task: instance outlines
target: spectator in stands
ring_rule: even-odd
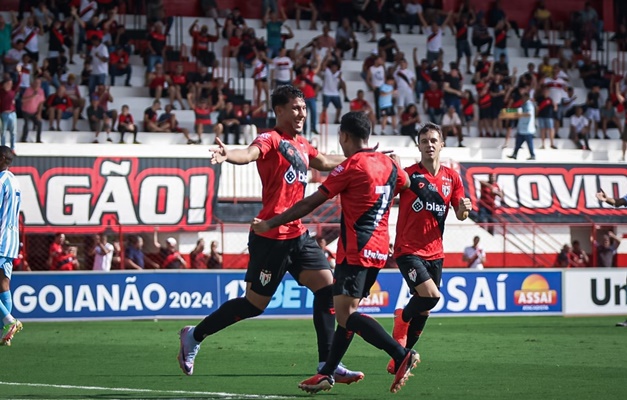
[[[595,84],[602,88],[609,88],[609,79],[604,77],[603,76],[601,67],[597,61],[592,60],[588,54],[584,54],[583,59],[583,64],[579,68],[580,76],[583,80],[585,88],[591,89]]]
[[[455,15],[455,29],[456,43],[457,61],[456,63],[459,67],[464,54],[466,57],[466,74],[472,74],[471,69],[471,50],[468,35],[469,26],[473,24],[475,20],[468,20],[467,15],[459,13]]]
[[[396,28],[396,33],[399,34],[401,33],[400,28],[400,23],[404,20],[405,16],[404,4],[403,0],[387,0],[380,3],[381,27],[382,31],[386,31],[386,23],[393,24]]]
[[[575,113],[570,119],[570,135],[571,139],[575,142],[579,149],[586,150],[590,150],[588,140],[589,131],[590,127],[590,122],[583,114],[583,108],[580,106],[575,106]]]
[[[177,243],[176,239],[172,237],[168,237],[165,242],[165,246],[162,246],[159,242],[157,236],[157,230],[155,230],[154,235],[154,246],[159,250],[159,256],[161,260],[161,269],[183,269],[187,268],[187,263],[180,253],[177,248]]]
[[[323,104],[322,114],[323,114],[328,122],[329,118],[327,112],[329,104],[333,104],[336,111],[335,119],[333,123],[338,125],[340,122],[340,117],[342,113],[342,100],[341,100],[339,88],[342,81],[342,72],[336,62],[331,60],[328,53],[322,63],[319,74],[323,82],[322,86]]]
[[[233,102],[229,101],[224,104],[223,108],[219,103],[217,108],[220,109],[217,119],[217,123],[214,127],[214,131],[217,137],[224,136],[224,143],[229,144],[239,144],[240,138],[240,123],[233,106]],[[229,141],[229,134],[233,134],[233,141]],[[199,139],[200,141],[200,134]]]
[[[608,231],[608,233],[602,235],[602,241],[600,244],[592,235],[590,238],[593,247],[596,251],[597,259],[596,257],[598,267],[609,268],[614,267],[614,257],[620,244],[621,240],[613,231]]]
[[[18,256],[13,261],[13,271],[29,272],[32,270],[31,269],[27,260],[26,261],[24,246],[22,242],[20,242],[20,246]]]
[[[400,134],[406,136],[410,136],[415,144],[416,143],[417,129],[417,125],[421,122],[419,113],[416,105],[412,103],[413,104],[409,104],[401,114],[401,123]]]
[[[257,125],[263,128],[266,124],[266,116],[264,112],[265,104],[253,110],[249,102],[245,102],[242,106],[241,115],[237,115],[240,122],[240,132],[241,134],[239,143],[235,144],[251,144],[257,136]]]
[[[50,266],[50,271],[68,271],[77,270],[80,268],[80,264],[77,258],[75,253],[72,249],[72,245],[67,240],[62,243],[62,248],[61,252],[55,255]]]
[[[491,54],[493,39],[488,30],[486,23],[485,18],[480,18],[477,22],[473,27],[472,39],[472,43],[477,49],[477,54],[482,52],[481,48],[486,44],[489,46],[485,52],[487,54]]]
[[[125,268],[130,269],[141,270],[145,268],[157,269],[161,268],[158,264],[145,256],[143,250],[143,237],[136,235],[128,235],[128,242],[124,249],[125,251],[124,256]]]
[[[343,18],[340,25],[337,28],[335,32],[336,33],[335,40],[337,48],[341,51],[341,55],[344,59],[344,53],[352,50],[352,59],[355,60],[357,59],[357,54],[359,46],[359,43],[356,36],[351,24],[349,18]]]
[[[570,254],[570,266],[576,268],[582,268],[589,267],[590,261],[589,257],[583,249],[582,249],[578,240],[572,241],[572,248]]]
[[[198,239],[195,247],[189,255],[191,263],[191,269],[207,269],[208,256],[204,252],[205,246],[205,242],[203,238]]]
[[[316,100],[317,93],[316,89],[317,85],[314,81],[314,77],[318,72],[321,64],[319,58],[316,61],[316,66],[312,69],[306,64],[301,66],[297,71],[297,75],[293,85],[300,89],[303,93],[308,115],[310,120],[310,133],[307,135],[307,119],[305,122],[303,132],[309,138],[311,138],[311,134],[318,134],[317,127],[317,98]]]
[[[398,115],[408,106],[415,103],[415,91],[416,79],[413,71],[408,68],[407,60],[403,58],[400,61],[398,67],[394,73],[394,77],[397,90],[396,105],[398,108]]]
[[[378,54],[384,55],[386,63],[394,63],[397,61],[396,57],[400,50],[396,42],[392,37],[392,30],[388,28],[384,30],[384,36],[378,42]]]
[[[241,13],[239,7],[234,7],[231,13],[226,16],[224,25],[222,33],[223,38],[228,39],[232,36],[235,29],[239,28],[243,28],[247,27],[246,22]]]
[[[0,73],[5,73],[3,66],[4,63],[3,60],[8,51],[11,49],[11,43],[12,43],[11,39],[12,25],[9,23],[7,23],[3,15],[0,15]]]
[[[115,123],[118,117],[118,113],[116,109],[108,110],[109,103],[113,103],[114,99],[110,91],[110,87],[103,84],[97,86],[95,93],[92,94],[92,97],[96,97],[98,100],[99,107],[103,109],[105,113],[111,120],[111,129],[115,129]]]
[[[529,57],[528,51],[530,48],[535,49],[534,57],[539,57],[540,50],[544,47],[538,35],[538,30],[536,26],[530,25],[523,33],[521,39],[520,44],[523,49],[525,57]]]
[[[474,84],[478,84],[480,82],[486,81],[490,73],[492,67],[492,63],[488,60],[489,54],[487,53],[477,53],[473,62],[475,73],[471,82]]]
[[[160,115],[158,119],[157,124],[167,132],[178,133],[182,133],[186,140],[187,140],[186,144],[200,144],[200,140],[198,141],[191,140],[188,129],[180,126],[178,120],[176,116],[173,112],[174,109],[172,105],[165,105],[164,113]]]
[[[500,0],[496,0],[493,4],[493,7],[488,11],[487,16],[487,25],[493,28],[497,26],[500,21],[508,21],[511,25],[517,37],[520,37],[518,26],[515,21],[509,21],[505,12],[502,8]]]
[[[620,23],[619,27],[615,33],[609,40],[615,42],[619,51],[627,51],[627,25],[624,23]],[[0,49],[0,56],[2,53]]]
[[[426,57],[429,64],[432,65],[438,61],[443,55],[442,44],[443,26],[447,25],[452,18],[452,10],[447,16],[447,17],[442,24],[439,24],[434,21],[429,28],[426,28],[427,37],[427,41],[426,46],[427,50]]]
[[[594,137],[596,138],[598,135],[598,128],[600,120],[601,120],[600,115],[600,88],[596,83],[590,92],[588,92],[586,100],[585,117],[594,125]]]
[[[294,0],[295,12],[296,25],[296,29],[300,30],[300,22],[302,11],[308,12],[310,15],[310,30],[317,30],[317,26],[318,10],[313,0]]]
[[[89,94],[93,93],[97,85],[105,85],[107,76],[109,72],[108,66],[109,64],[109,52],[106,46],[102,42],[102,38],[98,36],[93,36],[92,41],[93,45],[90,54],[92,58],[91,64],[92,68],[89,80]]]
[[[427,59],[422,59],[419,64],[417,54],[417,48],[413,47],[413,57],[414,67],[416,79],[416,100],[419,102],[423,94],[427,89],[432,79]]]
[[[41,144],[42,118],[43,107],[45,100],[45,96],[42,88],[41,87],[41,81],[39,78],[31,79],[31,84],[29,88],[26,89],[22,95],[21,110],[24,121],[21,142],[27,142],[28,128],[29,122],[32,122],[33,127],[36,131],[36,142]]]
[[[559,65],[563,70],[567,71],[571,70],[575,68],[575,61],[574,57],[575,55],[574,51],[572,47],[572,41],[569,39],[565,39],[563,46],[560,46],[558,53]]]
[[[70,56],[69,62],[73,64],[74,47],[73,44],[73,32],[72,23],[74,22],[72,18],[68,18],[64,21],[61,21],[52,17],[49,21],[50,23],[48,49],[48,53],[47,58],[53,60],[57,59],[61,51],[64,51],[64,45],[68,48]],[[56,69],[56,66],[52,67]]]
[[[216,57],[214,52],[210,50],[210,43],[216,43],[219,39],[219,31],[217,25],[215,35],[211,35],[208,30],[208,26],[206,25],[199,26],[198,20],[195,20],[189,29],[189,33],[192,38],[192,46],[191,53],[198,61],[198,62],[207,67],[212,66]]]
[[[123,105],[119,116],[118,123],[118,130],[120,133],[120,144],[124,143],[124,137],[125,133],[130,132],[133,134],[133,144],[141,144],[137,140],[137,136],[138,130],[137,126],[134,121],[134,119],[130,112],[128,105]]]
[[[408,30],[408,34],[413,34],[413,29],[414,25],[419,25],[419,34],[423,34],[423,27],[427,27],[428,25],[424,18],[423,13],[423,8],[418,0],[409,0],[405,6],[405,12],[409,28]]]
[[[315,40],[321,48],[325,49],[322,54],[321,58],[323,58],[328,54],[330,54],[334,52],[336,48],[336,41],[330,34],[330,27],[326,22],[323,27],[323,34],[319,35],[314,38]]]
[[[479,246],[480,238],[478,235],[473,238],[473,245],[465,248],[463,253],[462,260],[467,263],[467,268],[472,269],[480,270],[484,269],[484,265],[486,258],[486,254],[484,249]]]
[[[461,101],[462,103],[462,112],[463,122],[467,128],[468,135],[470,134],[470,130],[471,122],[477,122],[477,113],[476,109],[477,107],[476,102],[473,95],[469,89],[465,90]]]
[[[36,19],[31,15],[22,20],[22,22],[15,27],[13,32],[14,40],[19,39],[24,39],[24,47],[33,62],[36,63],[39,61],[39,51],[38,36],[44,35],[44,29],[39,20]]]
[[[350,112],[361,112],[365,113],[368,117],[370,121],[371,125],[371,132],[373,132],[376,124],[376,117],[375,112],[368,102],[365,99],[365,95],[363,90],[359,89],[357,92],[357,97],[350,101]]]
[[[129,56],[123,47],[117,47],[115,51],[110,55],[110,63],[109,67],[110,81],[111,86],[115,86],[115,76],[122,76],[126,75],[125,86],[131,86],[130,81],[132,72],[132,68],[129,62]]]
[[[5,74],[9,74],[14,81],[17,81],[18,72],[17,71],[17,66],[21,61],[24,54],[26,54],[26,50],[24,48],[24,41],[21,39],[17,39],[19,40],[13,42],[13,47],[6,52],[3,58],[4,72]]]
[[[353,0],[353,6],[355,14],[356,20],[361,24],[362,28],[365,32],[370,32],[371,36],[370,43],[376,43],[376,22],[377,16],[379,11],[377,2],[372,0]]]
[[[81,95],[80,87],[76,81],[76,76],[73,74],[69,74],[67,77],[67,81],[62,84],[65,88],[66,95],[71,99],[74,108],[78,109],[78,113],[79,117],[83,114],[83,111],[86,105],[85,99]]]
[[[67,119],[72,118],[72,131],[78,131],[76,126],[80,110],[76,107],[74,105],[71,99],[66,92],[65,86],[58,86],[56,93],[51,95],[47,98],[46,103],[48,114],[49,130],[54,131],[61,131],[60,122],[61,119]],[[54,123],[56,120],[56,129]]]
[[[170,104],[174,105],[176,99],[179,103],[181,111],[186,109],[183,99],[187,97],[188,91],[188,82],[182,64],[177,64],[174,72],[169,76],[170,82],[169,80],[170,85],[168,88],[168,92]]]
[[[207,263],[207,269],[219,269],[223,268],[223,257],[222,253],[218,252],[218,241],[212,241],[210,245],[210,252],[209,257]]]
[[[165,59],[166,45],[166,37],[163,31],[163,24],[158,21],[153,25],[148,37],[148,55],[147,72],[149,73],[153,71],[156,64],[159,63],[163,64]]]
[[[496,181],[496,175],[493,173],[489,173],[487,181],[480,181],[481,186],[479,203],[478,220],[479,223],[486,223],[493,224],[498,221],[495,217],[497,206],[504,198],[504,193]],[[494,226],[492,224],[486,228],[492,236],[494,233]],[[499,203],[497,203],[497,196],[499,199]]]
[[[496,24],[494,31],[494,56],[495,60],[500,59],[501,55],[505,55],[506,62],[508,60],[507,47],[507,34],[509,29],[511,28],[507,20],[501,20]]]
[[[281,48],[278,54],[279,55],[272,60],[271,77],[272,85],[272,89],[275,90],[278,86],[290,84],[293,80],[294,76],[294,72],[293,68],[294,64],[291,58],[287,56],[287,49]]]
[[[612,127],[617,128],[621,136],[623,135],[623,130],[619,119],[614,104],[611,99],[607,99],[604,107],[600,110],[601,122],[601,126],[603,134],[603,139],[609,139],[609,136],[607,134],[607,129]]]
[[[110,138],[111,124],[111,118],[106,114],[104,109],[100,107],[98,97],[92,96],[90,105],[87,109],[87,115],[89,123],[90,128],[95,134],[95,138],[93,143],[99,143],[98,138],[101,130],[105,130],[106,134],[106,138],[107,142],[112,142],[112,139]]]
[[[554,264],[554,267],[559,268],[569,268],[571,267],[570,262],[570,255],[571,249],[569,245],[565,244],[558,255]]]
[[[424,93],[423,104],[423,108],[425,112],[429,117],[429,121],[436,124],[440,124],[442,116],[445,113],[444,102],[443,100],[444,96],[443,90],[439,89],[437,83],[433,81],[429,82],[429,87]]]
[[[575,101],[577,100],[577,96],[574,93],[574,88],[569,86],[567,89],[567,96],[563,97],[558,107],[558,112],[557,119],[561,122],[563,118],[570,118],[574,114],[575,110]]]
[[[540,129],[541,145],[540,149],[545,149],[545,140],[548,136],[551,149],[557,149],[554,143],[555,131],[554,121],[557,110],[557,104],[554,103],[549,95],[549,88],[545,86],[538,91],[538,95],[536,97],[536,102],[538,109],[538,125]]]
[[[59,255],[62,251],[62,246],[65,241],[65,235],[62,233],[56,233],[52,242],[49,247],[47,263],[48,268],[51,269],[54,258]]]
[[[208,99],[203,97],[197,102],[195,98],[190,93],[188,96],[188,103],[190,104],[190,108],[194,111],[195,117],[194,127],[198,136],[199,143],[201,142],[202,134],[203,132],[208,133],[214,132],[216,135],[216,144],[218,139],[221,139],[221,135],[224,130],[223,128],[220,132],[214,131],[214,127],[211,120],[211,113],[216,110],[221,108],[224,104],[223,101],[223,97],[219,97],[219,100],[214,107],[211,106]]]
[[[385,82],[385,70],[383,57],[380,55],[375,59],[375,63],[368,69],[366,80],[367,87],[374,93],[375,110],[377,119],[379,119],[380,115],[380,108],[379,104],[380,88]]]
[[[463,144],[462,121],[454,106],[448,106],[447,111],[442,118],[442,132],[444,133],[445,137],[450,136],[456,136],[458,140],[458,147],[465,147]]]
[[[530,153],[528,160],[535,160],[535,155],[533,142],[533,138],[536,132],[535,121],[535,107],[528,93],[526,91],[522,93],[522,100],[523,104],[521,108],[518,109],[516,116],[518,119],[516,142],[513,154],[507,157],[516,160],[518,152],[522,146],[523,143],[526,142]]]
[[[143,120],[144,128],[143,130],[147,132],[167,132],[168,130],[158,124],[158,116],[157,111],[161,110],[161,104],[159,100],[154,100],[152,105],[145,110]]]
[[[261,103],[262,105],[261,98],[263,92],[265,101],[269,101],[270,96],[269,93],[269,85],[268,81],[269,61],[266,56],[266,52],[256,51],[256,56],[253,62],[253,71],[252,75],[254,80],[255,90],[255,103],[258,107]]]
[[[493,133],[494,123],[493,125],[494,108],[492,105],[492,99],[489,85],[483,82],[479,82],[476,86],[478,97],[479,119],[479,137],[490,137],[495,136]]]
[[[583,41],[585,44],[590,43],[593,38],[596,42],[598,51],[603,51],[603,41],[601,35],[603,28],[602,21],[599,20],[598,14],[592,6],[591,2],[587,1],[584,6],[584,9],[580,11],[581,20],[583,24]],[[583,45],[584,48],[590,48]]]
[[[149,73],[147,79],[147,85],[149,88],[149,93],[151,97],[155,98],[155,100],[160,100],[163,94],[168,94],[169,87],[170,83],[170,79],[168,75],[164,71],[163,65],[160,63],[156,63],[154,67],[154,71]]]
[[[93,271],[110,271],[113,257],[114,246],[108,242],[106,235],[102,234],[96,234],[93,239],[94,243],[93,247],[89,250],[88,254],[94,257],[93,264]]]
[[[381,135],[384,135],[387,124],[388,117],[391,117],[392,129],[394,135],[398,134],[397,127],[397,120],[396,113],[394,109],[393,101],[396,94],[394,87],[394,78],[388,76],[384,84],[380,88],[379,103],[379,107],[381,115],[380,119],[381,129]]]
[[[193,72],[189,74],[187,79],[188,83],[188,94],[190,94],[196,99],[204,97],[209,97],[210,92],[214,86],[212,74],[209,72],[207,67],[202,65],[198,67],[198,72]]]
[[[0,129],[1,143],[4,147],[6,142],[5,132],[9,130],[10,138],[10,146],[13,151],[15,144],[15,139],[17,128],[17,121],[15,101],[17,85],[16,86],[10,78],[6,77],[0,82],[0,116],[1,122]]]
[[[277,57],[282,46],[281,33],[281,29],[285,22],[287,18],[286,18],[284,9],[281,6],[280,12],[273,11],[268,14],[269,18],[265,25],[266,31],[266,40],[269,53],[269,56],[271,59]]]

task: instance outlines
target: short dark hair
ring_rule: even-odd
[[[281,106],[285,105],[294,99],[299,98],[304,100],[304,96],[301,90],[294,86],[290,84],[286,85],[282,85],[276,88],[273,92],[271,96],[271,101],[272,109],[276,108],[277,106]]]
[[[366,140],[370,137],[371,127],[369,119],[364,112],[349,112],[342,116],[340,124],[340,130],[348,134],[349,136],[363,140]]]
[[[439,134],[441,142],[442,141],[444,141],[444,138],[442,130],[440,126],[431,122],[426,122],[423,126],[418,132],[417,138],[424,134],[426,134],[430,131],[435,131]]]
[[[14,156],[13,152],[10,147],[3,145],[1,146],[0,147],[0,156],[1,156],[6,160],[6,164],[8,167],[12,163]]]

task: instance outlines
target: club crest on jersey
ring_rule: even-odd
[[[417,276],[417,272],[415,268],[413,268],[408,271],[408,275],[409,279],[413,282],[416,282]]]
[[[412,205],[412,209],[416,212],[420,212],[424,207],[423,201],[418,197],[414,202]]]
[[[262,270],[260,274],[260,283],[264,286],[266,286],[271,280],[272,274],[270,271],[266,270]]]
[[[428,185],[428,189],[433,192],[437,192],[438,190],[435,184],[431,183]]]
[[[448,185],[443,185],[442,188],[442,192],[445,197],[450,195],[451,187]]]

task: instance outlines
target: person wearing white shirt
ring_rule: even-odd
[[[480,270],[484,269],[484,263],[486,259],[486,254],[484,250],[479,247],[479,243],[480,239],[478,235],[473,238],[473,245],[469,246],[464,249],[463,257],[463,261],[465,261],[470,269],[475,269]]]
[[[108,243],[106,235],[98,235],[98,234],[94,236],[94,246],[89,253],[91,255],[94,257],[93,266],[93,271],[110,271],[113,255],[114,248],[112,244]]]
[[[462,128],[462,123],[461,119],[457,113],[454,106],[449,106],[447,111],[444,115],[442,119],[442,130],[445,136],[453,135],[457,136],[458,140],[458,147],[465,147],[462,143],[463,139]]]
[[[413,34],[413,25],[419,25],[419,33],[422,34],[423,32],[423,26],[427,26],[423,16],[423,9],[421,5],[418,0],[410,0],[405,7],[405,11],[407,15],[409,27],[408,34]]]
[[[426,29],[427,37],[427,55],[426,57],[430,65],[434,64],[440,57],[442,50],[442,46],[443,26],[447,26],[450,20],[452,15],[452,11],[450,11],[445,21],[440,25],[439,25],[434,21],[430,27]]]
[[[274,58],[272,61],[272,65],[271,76],[273,85],[274,85],[273,89],[279,86],[289,84],[293,81],[293,62],[291,58],[286,56],[287,51],[284,47],[279,51],[279,56]]]
[[[590,124],[590,120],[583,115],[583,108],[580,106],[576,106],[575,110],[575,114],[570,118],[570,126],[571,138],[580,149],[585,150],[590,150],[588,140],[588,136]]]
[[[90,54],[92,58],[92,63],[91,61],[92,69],[89,79],[89,94],[92,94],[98,85],[105,85],[108,74],[109,58],[109,53],[107,47],[103,44],[102,39],[95,35],[92,38],[93,47]]]
[[[339,124],[342,106],[339,89],[342,80],[341,76],[342,73],[337,63],[333,61],[329,62],[328,57],[323,61],[320,73],[323,80],[322,90],[323,98],[323,109],[322,113],[328,118],[326,113],[329,104],[332,103],[336,109],[335,124]]]
[[[397,95],[396,104],[399,110],[397,114],[400,114],[404,108],[411,104],[415,104],[415,91],[416,77],[413,71],[408,68],[408,63],[406,59],[401,59],[399,68],[394,73],[397,90]]]
[[[370,90],[372,90],[374,94],[375,112],[378,121],[380,117],[380,111],[378,103],[379,96],[380,92],[379,88],[385,83],[385,69],[383,57],[380,54],[376,59],[374,64],[368,70],[366,82]]]

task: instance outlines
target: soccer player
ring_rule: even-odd
[[[334,385],[333,372],[348,348],[355,332],[372,345],[387,352],[397,362],[396,375],[390,390],[394,393],[398,391],[408,378],[411,370],[419,361],[419,355],[396,342],[375,320],[357,311],[361,299],[368,296],[371,286],[375,283],[379,270],[384,267],[388,254],[389,237],[388,228],[389,208],[395,195],[409,186],[408,175],[391,158],[368,147],[368,143],[371,127],[367,116],[359,112],[350,112],[342,117],[339,132],[340,144],[347,159],[334,170],[316,192],[282,213],[266,221],[255,219],[252,226],[255,233],[262,233],[305,216],[331,198],[340,195],[341,199],[342,219],[333,290],[336,317],[339,325],[333,338],[333,343],[326,364],[316,375],[302,382],[299,386],[302,390],[312,393],[329,389]]]
[[[444,257],[442,241],[445,221],[451,205],[455,211],[457,219],[465,221],[472,206],[470,199],[464,197],[464,188],[459,174],[453,170],[440,164],[440,153],[445,143],[440,126],[427,122],[418,133],[418,145],[422,161],[405,169],[410,178],[410,189],[401,193],[394,251],[394,256],[401,272],[413,295],[404,309],[395,310],[393,336],[403,347],[412,348],[417,342],[424,328],[431,309],[435,307],[440,298],[439,288]],[[388,372],[395,373],[396,362],[393,358],[388,365]]]
[[[193,373],[194,360],[204,339],[241,320],[254,317],[263,313],[287,271],[302,285],[306,286],[314,293],[313,310],[313,320],[318,340],[319,369],[323,366],[329,352],[335,327],[332,287],[333,277],[330,267],[322,251],[299,219],[277,227],[263,234],[251,232],[249,238],[249,248],[250,260],[245,278],[247,284],[245,297],[229,300],[195,327],[187,326],[180,331],[180,351],[178,357],[181,369],[189,376]],[[219,147],[212,149],[211,163],[226,162],[240,165],[255,162],[263,185],[262,200],[263,207],[257,218],[269,219],[290,207],[303,198],[307,181],[307,170],[309,166],[321,171],[331,171],[344,160],[343,156],[323,155],[310,145],[302,135],[307,112],[303,92],[291,85],[283,85],[276,89],[271,96],[271,104],[276,116],[277,123],[273,131],[259,135],[247,149],[227,149],[221,141],[217,140]],[[363,373],[351,371],[340,365],[335,371],[334,381],[347,384],[363,379]]]
[[[2,335],[0,339],[0,345],[10,346],[14,335],[22,329],[22,323],[14,318],[11,314],[12,308],[12,300],[10,288],[10,282],[13,266],[13,259],[18,257],[20,247],[19,232],[19,216],[21,201],[21,193],[18,181],[8,169],[12,162],[14,156],[11,148],[3,145],[0,149],[0,263],[0,315],[3,323]]]
[[[613,198],[606,195],[604,191],[601,191],[596,194],[597,200],[604,202],[617,208],[620,207],[627,206],[627,194],[620,198]],[[627,318],[624,322],[620,322],[615,325],[618,327],[627,327]]]

